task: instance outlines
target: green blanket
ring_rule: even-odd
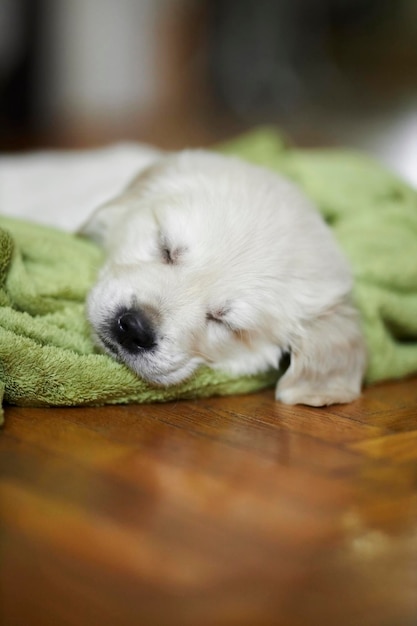
[[[0,217],[0,397],[12,404],[31,406],[99,405],[113,403],[137,403],[250,392],[272,384],[277,380],[278,372],[251,377],[236,378],[202,367],[191,379],[180,385],[165,389],[149,386],[111,358],[97,352],[91,342],[84,314],[84,300],[101,260],[101,253],[94,245],[72,235],[26,222]],[[330,150],[303,150],[286,148],[275,132],[261,130],[242,137],[220,148],[225,153],[234,154],[284,173],[299,183],[316,203],[350,259],[355,275],[355,298],[361,313],[370,356],[367,378],[368,382],[404,376],[417,371],[417,193],[368,157],[350,152]]]

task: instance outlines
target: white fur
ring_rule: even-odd
[[[120,195],[97,210],[81,231],[100,242],[106,249],[107,259],[88,300],[88,314],[98,342],[139,375],[156,384],[169,385],[185,379],[201,364],[238,374],[254,374],[278,365],[282,354],[290,352],[290,366],[277,385],[276,398],[288,404],[301,403],[317,406],[352,400],[359,395],[365,366],[365,352],[357,314],[350,302],[352,283],[351,272],[330,231],[312,205],[294,185],[271,172],[238,160],[200,151],[187,151],[173,155],[162,155]],[[134,355],[109,337],[108,329],[120,308],[145,311],[152,324],[157,340],[153,350],[139,350]],[[166,250],[170,253],[172,262],[167,263]]]

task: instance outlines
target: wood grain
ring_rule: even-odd
[[[351,625],[406,626],[417,623],[417,379],[370,387],[356,403],[320,409],[277,405],[271,390],[247,396],[141,406],[53,409],[6,408],[6,424],[0,435],[0,502],[1,510],[0,621],[3,626],[38,625],[92,626],[96,625],[261,626]]]

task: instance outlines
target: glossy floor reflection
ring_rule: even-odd
[[[361,624],[407,626],[417,620],[417,381],[413,379],[369,388],[357,402],[327,408],[289,407],[274,403],[272,390],[253,395],[157,405],[74,409],[36,409],[9,407],[6,411],[6,425],[0,436],[1,557],[1,623],[6,626],[23,624],[126,625],[270,625]]]

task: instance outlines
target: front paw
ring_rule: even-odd
[[[308,386],[281,388],[278,383],[275,395],[276,400],[289,405],[302,404],[315,407],[328,406],[328,405],[351,402],[360,396],[360,392],[349,389],[337,388],[321,388],[313,389]]]

